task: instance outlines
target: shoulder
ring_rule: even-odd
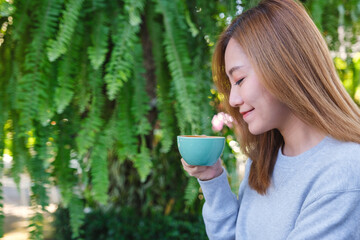
[[[355,190],[360,190],[360,144],[351,142],[344,142],[331,138],[329,138],[326,145],[317,155],[313,161],[316,161],[312,165],[315,169],[311,170],[316,173],[314,176],[313,182],[319,193],[339,192],[343,192]]]
[[[327,151],[333,154],[335,155],[333,156],[340,156],[348,158],[349,156],[350,158],[354,157],[357,159],[359,159],[360,148],[360,144],[359,143],[351,142],[345,142],[337,140],[333,138],[328,137],[326,147]]]
[[[348,174],[353,172],[360,176],[360,144],[352,142],[343,142],[332,138],[328,138],[328,143],[324,149],[324,150],[319,153],[319,158],[323,158],[321,162],[325,163],[325,167],[332,167],[336,172],[341,173],[344,171],[349,171]]]

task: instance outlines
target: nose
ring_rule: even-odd
[[[232,87],[230,91],[229,102],[230,106],[234,107],[238,107],[243,104],[243,100],[239,93]]]

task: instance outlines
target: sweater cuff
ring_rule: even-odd
[[[214,201],[218,202],[217,201],[221,202],[222,199],[226,200],[227,199],[237,197],[232,193],[227,177],[227,173],[225,169],[224,167],[221,175],[217,177],[210,180],[204,181],[198,179],[198,181],[201,187],[204,197],[208,204],[212,205]]]

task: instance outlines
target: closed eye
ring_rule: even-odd
[[[237,85],[238,85],[245,79],[243,78],[239,80],[234,84]]]

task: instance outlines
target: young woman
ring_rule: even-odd
[[[360,109],[352,100],[339,80],[326,44],[320,33],[301,4],[293,0],[263,0],[260,4],[238,16],[222,34],[217,44],[213,58],[213,74],[215,83],[220,93],[224,94],[228,112],[236,119],[237,136],[243,151],[249,158],[247,162],[245,177],[241,184],[238,197],[231,192],[226,174],[219,160],[214,166],[190,166],[182,159],[184,169],[199,180],[206,201],[203,208],[203,216],[209,238],[222,240],[231,239],[270,240],[275,239],[302,240],[306,239],[317,240],[337,240],[360,239]]]

